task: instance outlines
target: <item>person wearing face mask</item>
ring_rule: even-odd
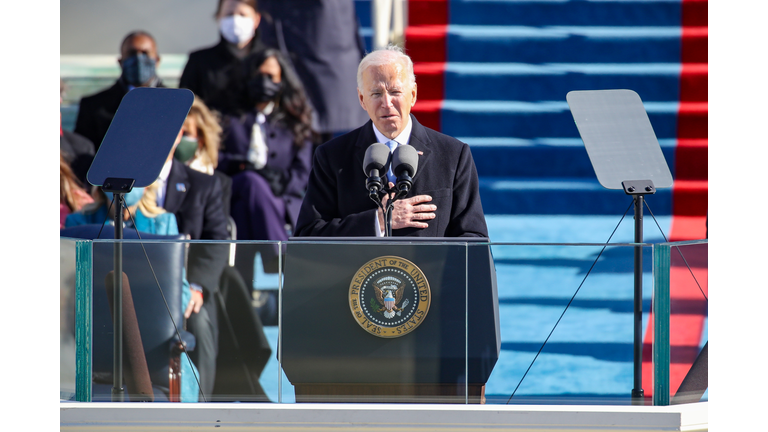
[[[120,46],[120,57],[117,61],[121,68],[121,76],[111,87],[96,94],[81,98],[74,131],[90,140],[98,150],[123,97],[129,91],[137,87],[164,87],[157,73],[160,62],[155,40],[150,34],[144,31],[136,31],[127,35],[123,40]]]
[[[219,0],[215,16],[221,37],[220,42],[214,46],[191,52],[179,81],[179,87],[188,89],[200,97],[209,108],[224,114],[229,113],[238,108],[225,92],[231,83],[242,79],[242,64],[244,58],[265,48],[260,40],[258,29],[261,19],[256,0]]]
[[[218,169],[232,176],[232,191],[231,214],[237,226],[238,239],[263,240],[287,240],[290,232],[295,226],[310,171],[313,140],[316,134],[311,126],[312,112],[300,81],[278,50],[268,49],[248,58],[245,63],[246,79],[233,89],[233,96],[240,95],[241,110],[223,118],[224,131]]]
[[[164,235],[178,235],[179,231],[175,214],[167,212],[157,205],[158,181],[145,188],[134,188],[128,193],[124,195],[125,207],[123,213],[124,227],[136,229],[140,233]],[[64,228],[88,224],[114,224],[113,193],[105,192],[99,187],[93,187],[92,192],[93,202],[83,207],[78,211],[67,216],[64,224]],[[188,361],[184,352],[181,360],[182,374],[182,386],[181,393],[183,402],[198,402],[199,386],[195,377],[200,375],[199,371],[196,366]],[[192,290],[188,281],[184,278],[182,290],[182,307],[185,312],[183,318],[187,319],[199,311],[198,298],[201,294]]]
[[[128,193],[124,195],[124,200],[127,207],[123,209],[124,227],[137,229],[137,231],[163,235],[173,235],[179,233],[175,216],[158,207],[155,202],[157,184],[155,183],[146,188],[134,188]],[[99,187],[93,187],[91,195],[93,199],[92,203],[85,206],[78,211],[67,216],[65,223],[65,227],[89,224],[114,224],[114,208],[110,208],[114,195],[109,192],[103,192]]]
[[[215,112],[211,111],[199,97],[195,96],[194,100],[182,128],[183,135],[174,152],[174,159],[197,171],[216,176],[220,180],[222,187],[222,204],[226,215],[230,215],[230,203],[232,182],[230,177],[217,169],[222,130],[219,120],[219,116]]]

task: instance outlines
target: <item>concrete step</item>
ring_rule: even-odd
[[[521,177],[499,178],[480,177],[479,181],[482,204],[485,213],[491,215],[497,214],[556,215],[621,215],[632,202],[632,198],[625,194],[623,190],[607,189],[600,185],[596,177],[592,179],[580,178],[525,178]],[[657,190],[656,194],[646,197],[646,201],[655,215],[670,215],[672,210],[672,193],[671,188]]]
[[[451,0],[449,4],[449,19],[452,24],[516,25],[544,26],[549,25],[602,25],[625,26],[666,26],[681,25],[681,1],[657,0],[598,1],[580,0],[562,1],[540,0]]]
[[[679,62],[681,57],[681,40],[683,33],[679,26],[649,27],[552,26],[548,27],[457,25],[435,26],[407,27],[406,42],[409,50],[416,50],[427,55],[416,60],[423,61],[478,62],[551,63],[662,63]],[[445,51],[447,56],[440,56],[440,51]]]
[[[454,100],[431,103],[420,99],[412,109],[417,116],[422,113],[438,112],[442,132],[452,136],[491,137],[513,137],[527,139],[534,139],[542,137],[561,138],[578,138],[579,134],[564,96],[562,100],[533,102],[517,101]],[[680,104],[676,102],[645,102],[644,105],[657,138],[661,139],[676,138],[678,117],[680,111]],[[706,117],[706,107],[700,107],[700,111],[691,111],[680,115]]]
[[[635,90],[644,101],[666,101],[677,100],[680,92],[680,83],[682,68],[679,63],[660,63],[600,64],[578,63],[561,64],[487,63],[455,63],[451,62],[445,65],[445,99],[456,100],[508,100],[533,102],[537,101],[564,100],[567,93],[574,90],[627,89]]]
[[[580,138],[568,139],[541,138],[528,140],[508,138],[457,137],[462,141],[469,144],[479,175],[485,177],[501,177],[552,178],[562,177],[588,179],[595,179],[595,173],[584,144]],[[676,140],[669,139],[658,142],[670,169],[674,177]]]

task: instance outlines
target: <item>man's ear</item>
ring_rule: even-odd
[[[364,97],[363,95],[358,88],[357,90],[359,101],[360,104],[363,109],[367,111],[367,110],[364,104]]]

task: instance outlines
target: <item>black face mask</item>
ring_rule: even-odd
[[[282,88],[282,83],[275,83],[269,75],[261,74],[247,81],[247,88],[249,100],[253,105],[274,100],[278,97]]]
[[[125,80],[128,84],[135,86],[139,86],[148,82],[156,76],[156,61],[143,53],[132,55],[122,60],[122,73]]]

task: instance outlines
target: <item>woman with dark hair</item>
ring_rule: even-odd
[[[256,0],[219,0],[215,14],[221,38],[219,43],[213,46],[195,51],[190,54],[179,81],[179,88],[187,88],[201,98],[208,108],[224,113],[229,113],[235,108],[226,91],[230,84],[240,80],[244,58],[265,48],[260,40],[258,29],[261,18]]]
[[[316,135],[311,126],[312,112],[302,85],[297,76],[277,50],[268,49],[248,57],[244,62],[244,74],[246,78],[231,88],[233,98],[238,98],[240,109],[222,118],[224,131],[221,146],[218,169],[232,176],[231,214],[236,223],[238,240],[287,240],[290,232],[295,226],[310,171],[313,141]]]

